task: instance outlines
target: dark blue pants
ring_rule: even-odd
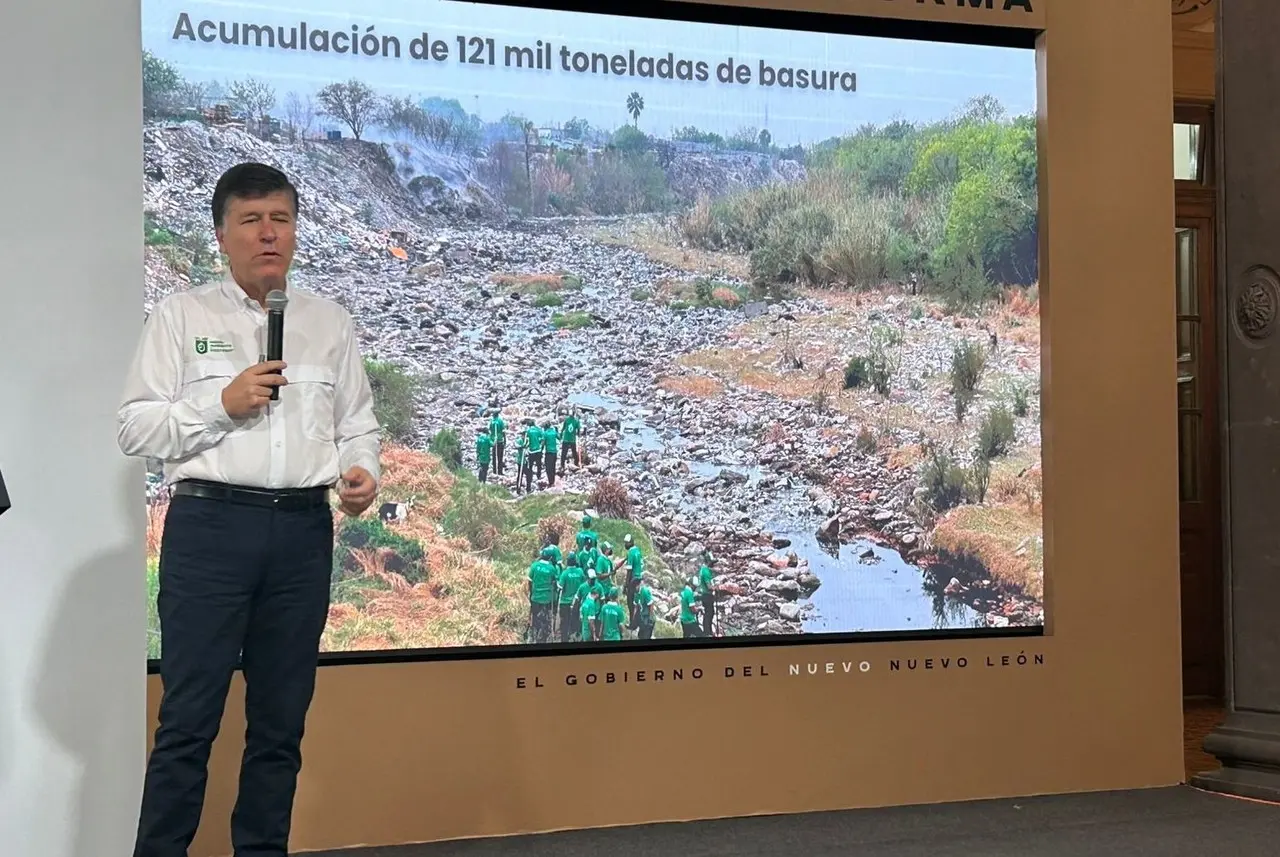
[[[211,746],[217,736],[233,671],[240,664],[246,687],[246,740],[231,831],[235,857],[286,856],[305,719],[313,694],[320,638],[327,620],[333,548],[333,516],[328,507],[282,510],[186,496],[174,496],[167,513],[160,554],[158,605],[162,650],[159,668],[164,690],[154,748],[147,767],[135,857],[185,857],[201,818]]]

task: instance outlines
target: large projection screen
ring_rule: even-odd
[[[1036,633],[1044,626],[1035,50],[462,3],[367,2],[355,17],[335,0],[242,7],[149,0],[143,4],[147,307],[179,290],[235,287],[214,242],[208,204],[216,177],[238,161],[279,165],[300,187],[299,247],[290,283],[346,306],[359,330],[384,436],[382,502],[358,520],[338,515],[326,656],[426,655],[542,649]],[[154,462],[148,482],[150,658],[163,650],[154,601],[166,500],[163,467]],[[194,342],[188,360],[226,359],[230,378],[256,360],[255,343],[228,343],[218,356]]]
[[[1032,3],[945,4],[882,0],[741,0],[780,11],[763,20],[728,4],[688,4],[729,24],[837,31],[867,22],[794,16],[797,10],[949,24],[959,39],[976,42],[1009,26],[1036,34],[1039,192],[1046,627],[1040,638],[958,637],[849,643],[775,635],[764,642],[817,641],[821,645],[703,646],[624,652],[595,644],[566,657],[554,648],[520,647],[541,657],[456,658],[329,667],[320,671],[308,725],[291,848],[315,850],[678,820],[1171,785],[1183,779],[1178,595],[1176,391],[1173,378],[1174,280],[1171,26],[1167,6],[1105,0],[1036,0]],[[244,730],[242,682],[236,679],[212,756],[204,822],[191,854],[208,857],[230,853],[226,820],[234,805]],[[625,769],[588,813],[547,783],[578,781],[580,755],[564,751],[604,725],[614,744],[648,762]],[[148,679],[151,727],[163,692],[158,675]],[[701,765],[696,776],[673,776],[688,760]],[[665,727],[672,722],[693,724],[692,733]]]

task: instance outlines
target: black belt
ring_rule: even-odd
[[[172,496],[188,496],[263,507],[291,510],[309,509],[327,505],[329,501],[327,486],[286,489],[271,489],[243,486],[200,480],[182,480],[172,486]]]

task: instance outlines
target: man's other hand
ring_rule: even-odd
[[[357,517],[367,510],[375,498],[377,491],[377,484],[372,475],[362,467],[353,466],[342,475],[342,481],[338,493],[342,511],[349,516]]]

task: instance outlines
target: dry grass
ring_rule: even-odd
[[[168,505],[168,500],[158,500],[148,506],[148,517],[146,533],[146,549],[148,558],[158,558],[160,551]]]
[[[687,397],[709,399],[717,397],[724,393],[725,389],[724,384],[714,378],[702,375],[679,375],[660,378],[657,383],[658,387],[673,393]]]
[[[746,280],[750,275],[749,260],[745,257],[734,253],[700,250],[680,245],[688,243],[668,222],[646,221],[591,230],[588,237],[605,244],[625,247],[638,251],[654,261],[676,268],[713,277],[723,276]]]
[[[932,534],[933,545],[938,549],[959,557],[977,560],[988,570],[993,581],[1002,587],[1035,598],[1043,597],[1043,566],[1042,519],[1038,507],[1033,511],[1021,502],[985,505],[965,505],[952,510],[939,520]]]
[[[888,456],[887,466],[893,470],[912,469],[924,460],[924,449],[918,444],[909,444],[904,446],[893,449]]]
[[[926,416],[907,402],[887,401],[870,389],[844,390],[839,346],[820,336],[806,335],[799,345],[789,347],[780,343],[778,347],[747,346],[712,348],[690,353],[679,358],[679,363],[687,368],[708,373],[721,381],[790,400],[821,400],[826,407],[851,417],[864,424],[875,424],[883,429],[896,428],[925,431]],[[804,369],[786,368],[788,356],[798,357]]]
[[[1025,506],[1029,514],[1038,515],[1041,509],[1043,489],[1042,470],[1038,460],[1038,449],[1037,458],[1034,463],[1025,463],[1018,459],[1001,461],[997,466],[993,468],[988,489],[988,497],[992,502],[1009,504],[1020,503]]]
[[[1000,302],[993,307],[983,318],[984,326],[995,331],[1001,340],[1030,348],[1039,349],[1041,324],[1038,285],[1027,288],[1013,287],[1004,293]]]
[[[445,513],[456,478],[433,454],[385,443],[381,454],[382,480],[379,499],[401,501],[412,499],[415,503],[409,521],[438,521]]]
[[[789,398],[810,397],[821,388],[816,374],[800,369],[786,369],[781,365],[783,354],[780,349],[723,347],[706,349],[684,355],[678,360],[683,366],[707,372],[725,381],[766,393]]]
[[[712,290],[711,299],[718,305],[729,308],[733,308],[741,305],[743,301],[741,296],[736,292],[730,289],[723,287],[717,287]]]

